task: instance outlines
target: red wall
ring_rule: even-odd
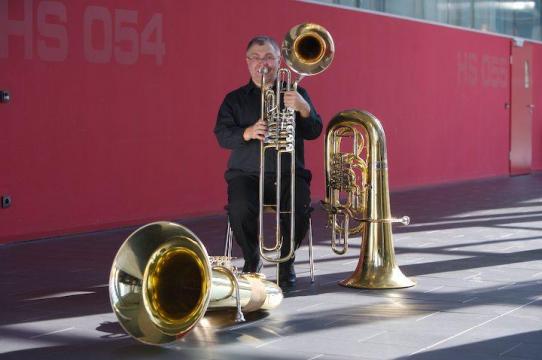
[[[328,28],[336,42],[336,59],[325,73],[303,81],[326,124],[337,111],[353,107],[366,109],[378,116],[386,128],[392,189],[508,174],[509,114],[504,105],[509,99],[508,59],[509,39],[358,12],[288,0],[265,2],[246,0],[214,1],[163,1],[96,0],[89,2],[22,0],[0,0],[0,89],[9,89],[13,98],[10,104],[0,104],[0,194],[13,197],[12,207],[0,210],[0,243],[142,223],[147,221],[221,212],[226,200],[224,174],[228,152],[219,148],[212,132],[219,106],[225,93],[249,81],[244,58],[245,44],[253,34],[268,33],[280,40],[291,26],[311,20]],[[313,201],[322,198],[324,191],[323,137],[306,145],[307,166],[313,170]],[[535,46],[536,72],[541,66],[541,46]],[[538,102],[541,94],[540,82],[534,81]],[[542,169],[542,157],[535,155],[536,166]],[[534,129],[540,134],[542,121],[538,118]],[[158,28],[162,30],[162,41],[156,37]],[[145,37],[152,46],[142,46]],[[164,43],[163,57],[158,45]],[[11,32],[5,45],[6,31]]]

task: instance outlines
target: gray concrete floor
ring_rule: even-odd
[[[344,256],[333,255],[329,246],[329,232],[325,227],[325,214],[317,207],[313,215],[316,259],[316,281],[312,285],[309,281],[307,247],[299,249],[296,261],[298,284],[274,311],[248,314],[246,323],[209,327],[204,321],[183,339],[166,347],[154,347],[141,344],[125,334],[110,308],[107,285],[111,263],[117,249],[133,229],[127,229],[0,245],[0,359],[148,359],[415,359],[542,359],[542,174],[494,179],[392,193],[392,211],[395,216],[409,215],[413,220],[411,226],[394,226],[395,251],[401,270],[416,281],[416,287],[395,290],[360,290],[341,287],[336,283],[352,273],[359,257],[360,238],[353,239],[350,251]],[[225,215],[205,218],[178,220],[197,234],[206,245],[210,254],[218,256],[222,252]],[[274,278],[274,267],[268,264],[263,270],[269,278]]]

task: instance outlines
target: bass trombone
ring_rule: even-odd
[[[388,182],[388,171],[386,141],[383,127],[379,120],[369,112],[357,110],[347,110],[339,113],[331,120],[326,129],[325,149],[326,194],[322,204],[328,215],[328,220],[332,233],[331,245],[334,252],[341,255],[347,252],[349,235],[361,234],[362,242],[359,261],[355,272],[348,278],[339,283],[344,286],[358,288],[400,288],[412,286],[416,284],[404,275],[396,264],[394,251],[391,224],[399,222],[407,226],[411,220],[406,216],[399,219],[391,217]],[[352,146],[352,151],[342,151],[340,144],[349,140]]]
[[[282,263],[292,258],[295,250],[295,140],[295,113],[293,109],[285,108],[281,100],[283,92],[296,90],[300,81],[306,76],[319,74],[329,66],[334,56],[334,45],[332,37],[324,27],[311,23],[305,23],[293,27],[286,35],[282,45],[282,55],[288,67],[279,69],[277,74],[275,91],[266,83],[267,77],[272,75],[267,67],[261,68],[261,117],[267,125],[268,130],[260,147],[259,207],[258,235],[259,251],[262,258],[273,263]],[[276,151],[276,195],[275,204],[264,204],[265,162],[265,151]],[[290,158],[290,200],[288,209],[281,209],[282,157],[288,154]],[[275,243],[271,247],[266,246],[263,232],[264,212],[269,209],[275,210]],[[282,257],[280,251],[276,258],[271,254],[283,248],[280,220],[282,214],[290,215],[290,251]],[[292,81],[292,71],[298,74],[297,80]]]

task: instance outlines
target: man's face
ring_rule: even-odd
[[[276,78],[280,60],[280,55],[271,44],[265,43],[262,45],[255,44],[248,49],[247,54],[247,63],[249,72],[253,81],[257,86],[261,86],[261,75],[260,70],[264,67],[268,67],[269,70],[266,76],[266,83],[273,82]]]

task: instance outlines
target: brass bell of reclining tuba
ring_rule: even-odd
[[[373,115],[365,111],[355,110],[347,110],[339,113],[331,120],[326,129],[325,148],[326,195],[321,204],[328,213],[328,222],[332,232],[331,242],[333,251],[340,255],[347,252],[349,235],[360,234],[362,239],[360,256],[356,270],[350,277],[339,283],[344,286],[358,288],[372,288],[377,289],[410,287],[416,284],[404,275],[396,264],[391,223],[400,222],[407,226],[411,220],[406,216],[400,219],[391,218],[388,182],[387,152],[384,130],[379,120]],[[345,144],[353,146],[351,151],[342,151],[341,146]]]
[[[264,259],[270,262],[279,263],[286,261],[294,255],[295,217],[295,114],[292,109],[285,108],[281,102],[281,94],[287,91],[296,90],[299,83],[303,77],[318,74],[325,70],[332,62],[334,55],[334,45],[332,37],[326,29],[318,24],[308,23],[303,23],[292,28],[286,35],[282,45],[282,55],[288,67],[279,69],[277,75],[275,91],[265,84],[269,69],[265,66],[260,70],[262,87],[261,96],[261,118],[267,123],[268,131],[264,139],[261,143],[260,152],[259,203],[258,239],[260,255]],[[276,151],[276,195],[275,204],[264,204],[265,152],[270,150]],[[281,158],[288,153],[290,157],[290,198],[289,209],[280,208],[281,198],[280,193],[282,177]],[[275,241],[273,246],[266,246],[263,231],[263,215],[266,209],[275,209]],[[271,254],[282,248],[282,237],[280,225],[280,214],[290,214],[290,252],[282,257],[280,253],[275,257]],[[292,71],[298,74],[298,79],[292,82]]]
[[[279,305],[283,297],[281,289],[274,283],[264,280],[260,274],[235,274],[223,259],[217,266],[213,266],[205,248],[197,236],[185,227],[171,222],[155,222],[141,227],[128,237],[117,252],[111,270],[109,284],[109,292],[112,308],[119,322],[129,335],[146,344],[157,345],[172,342],[188,333],[204,315],[208,309],[220,309],[237,307],[237,316],[235,321],[245,321],[241,309],[246,312],[262,309],[272,309]]]

